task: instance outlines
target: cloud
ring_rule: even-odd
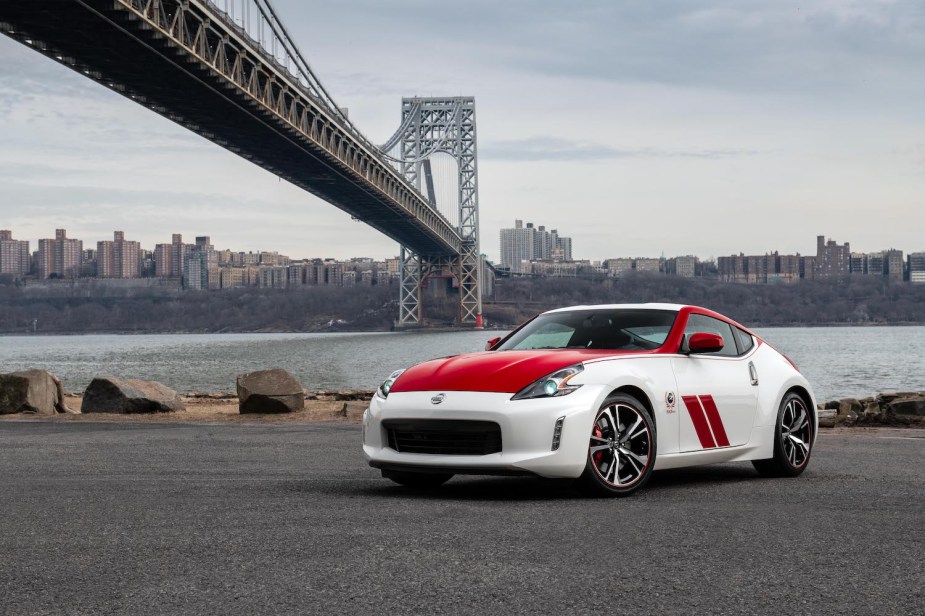
[[[920,2],[871,1],[860,3],[820,0],[797,3],[763,0],[753,2],[684,0],[550,2],[471,0],[462,12],[457,5],[409,0],[385,3],[374,0],[346,0],[326,8],[308,7],[294,0],[281,2],[281,11],[325,61],[316,65],[337,66],[338,60],[329,55],[328,44],[342,54],[345,46],[333,46],[346,29],[361,46],[391,48],[395,66],[387,69],[390,75],[416,66],[430,84],[446,75],[459,81],[468,71],[510,69],[539,75],[606,80],[619,83],[653,83],[752,91],[787,91],[804,96],[824,96],[830,89],[859,92],[904,71],[923,75],[925,9]],[[356,65],[375,65],[379,56],[347,53],[345,59]],[[924,83],[913,81],[897,85],[905,90],[923,92]],[[322,31],[311,26],[321,18],[330,26]]]
[[[517,140],[490,142],[480,148],[480,156],[486,160],[522,162],[553,161],[595,162],[625,158],[689,158],[716,159],[758,156],[757,150],[663,150],[652,148],[630,149],[622,149],[607,145],[549,137],[536,136]]]
[[[750,250],[741,233],[712,226],[737,208],[748,208],[749,223],[769,231],[762,249],[791,250],[823,232],[860,245],[865,237],[901,247],[921,242],[915,224],[872,224],[868,216],[833,216],[832,212],[892,211],[898,219],[918,221],[925,192],[921,138],[925,117],[925,5],[918,0],[804,0],[794,3],[771,0],[651,0],[644,2],[521,0],[470,0],[465,7],[426,0],[345,0],[335,3],[276,0],[277,10],[327,89],[374,142],[383,142],[399,124],[399,98],[414,95],[475,95],[478,103],[482,249],[495,257],[499,227],[532,215],[574,237],[577,255],[590,258],[647,253],[652,242],[621,235],[619,249],[606,237],[616,231],[606,211],[624,205],[621,222],[633,217],[636,228],[651,224],[651,212],[661,212],[679,224],[657,229],[658,241],[671,253]],[[381,256],[394,254],[395,243],[337,210],[140,106],[6,38],[0,36],[0,222],[12,223],[18,237],[45,237],[60,225],[97,240],[119,227],[147,244],[168,239],[171,232],[212,235],[219,246],[270,248],[297,255]],[[812,232],[798,239],[792,231],[793,219]],[[707,247],[691,245],[691,237],[703,237]],[[567,202],[568,219],[554,223]]]

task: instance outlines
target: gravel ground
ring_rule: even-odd
[[[339,401],[330,399],[320,400],[306,399],[304,410],[290,413],[240,414],[237,397],[232,396],[217,398],[194,396],[184,396],[185,411],[166,413],[62,413],[48,416],[23,413],[0,415],[0,422],[83,422],[98,423],[102,422],[131,423],[258,423],[264,424],[334,422],[348,421],[358,423],[369,401],[359,400]],[[77,412],[81,408],[82,397],[68,394],[64,399],[67,407]]]
[[[612,613],[925,614],[925,514],[925,431],[858,429],[822,432],[808,471],[799,479],[761,480],[747,462],[656,473],[647,489],[626,500],[590,500],[579,497],[567,482],[519,478],[456,478],[432,494],[408,491],[380,478],[361,458],[359,426],[349,422],[274,424],[106,423],[82,421],[0,421],[0,614],[461,614]]]

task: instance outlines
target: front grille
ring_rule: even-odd
[[[502,448],[501,430],[497,423],[485,421],[449,420],[387,420],[382,423],[388,435],[388,446],[396,451],[403,453],[454,455],[484,455],[500,452]]]

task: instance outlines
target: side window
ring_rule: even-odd
[[[690,335],[699,332],[711,333],[720,335],[723,339],[724,345],[721,350],[707,355],[728,356],[736,356],[739,354],[733,332],[733,328],[725,322],[708,316],[697,314],[690,314],[687,325],[685,329],[685,335]]]
[[[751,350],[754,345],[754,341],[752,335],[740,329],[735,328],[735,334],[737,335],[739,343],[739,348],[741,349],[741,353],[744,354]]]

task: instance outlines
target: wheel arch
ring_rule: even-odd
[[[623,385],[618,387],[607,394],[607,397],[617,394],[626,394],[632,396],[641,402],[645,407],[654,421],[655,415],[654,407],[648,394],[642,389],[633,385]]]
[[[813,399],[808,390],[804,387],[800,385],[793,385],[786,390],[781,398],[781,402],[789,393],[794,393],[800,397],[806,407],[807,411],[810,415],[812,420],[813,434],[813,442],[815,442],[818,434],[817,411],[813,402]]]

